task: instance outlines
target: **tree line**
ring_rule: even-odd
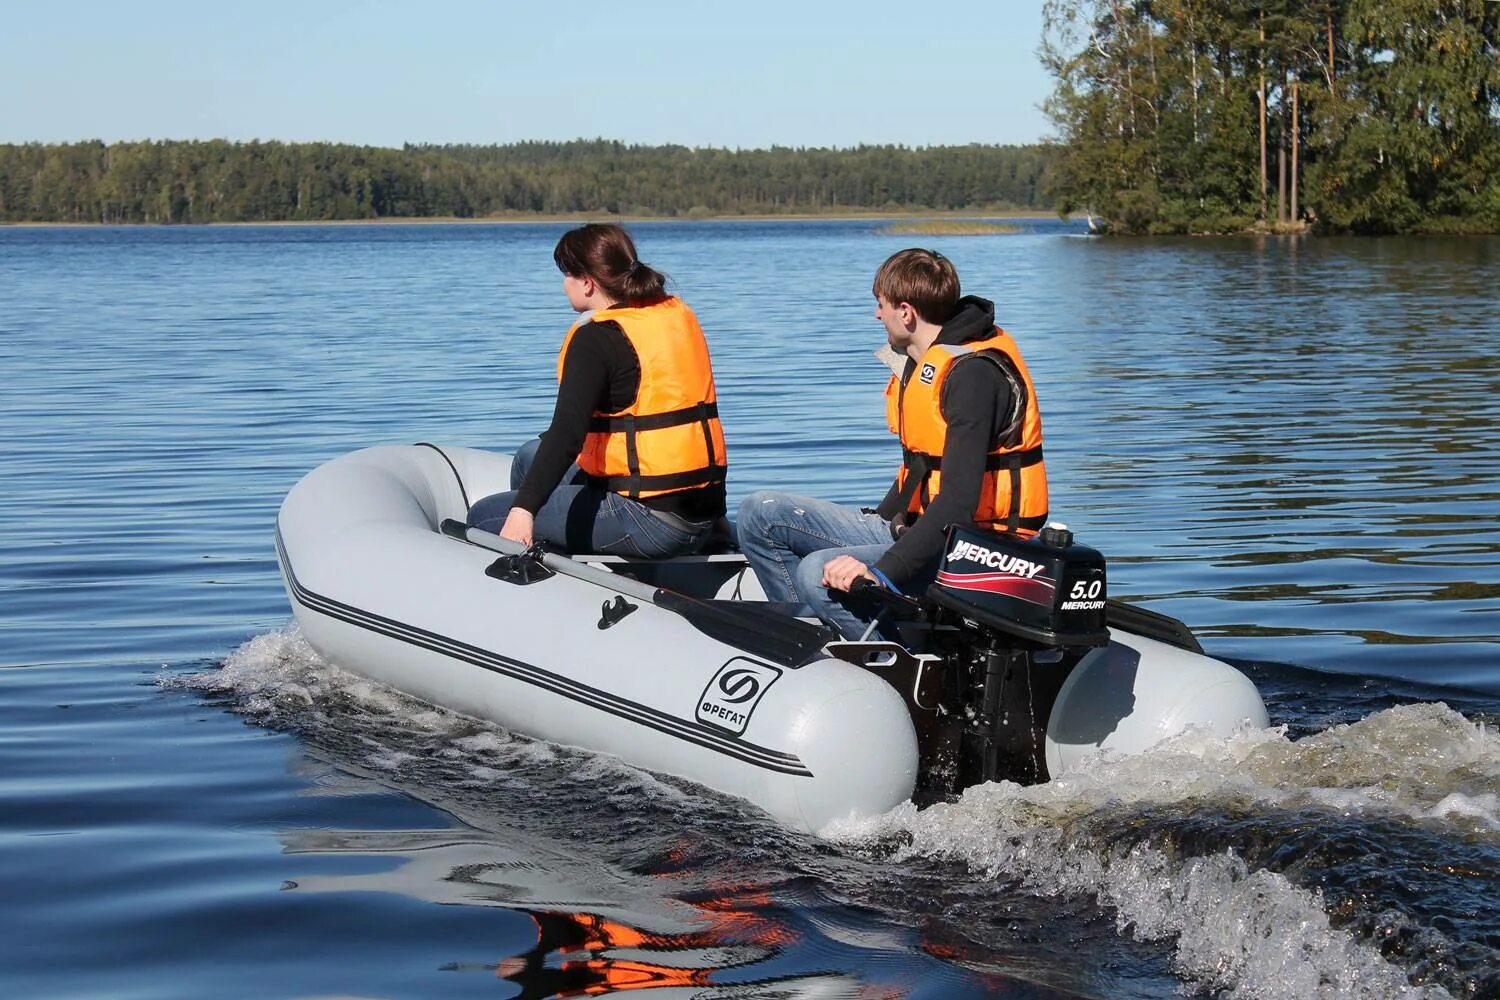
[[[401,149],[321,143],[186,141],[0,145],[0,221],[154,223],[601,214],[660,216],[1054,208],[1064,214],[1087,211],[1102,229],[1121,232],[1204,232],[1303,228],[1359,232],[1500,231],[1500,4],[1491,0],[1045,0],[1041,55],[1056,84],[1045,108],[1059,130],[1056,143],[1011,146],[723,149],[633,145],[603,139],[497,145],[408,145]]]
[[[1042,57],[1057,83],[1046,109],[1059,129],[1061,150],[1049,188],[1060,211],[1089,211],[1103,227],[1128,232],[1205,232],[1303,227],[1355,232],[1500,231],[1500,3],[1483,0],[1046,0]]]
[[[632,145],[604,140],[478,145],[408,145],[401,149],[320,143],[244,142],[218,140],[0,145],[0,221],[124,223],[182,223],[340,220],[437,217],[479,218],[532,213],[555,215],[595,213],[662,217],[855,211],[1032,209],[1044,207],[1043,177],[1056,152],[1047,146],[966,145],[941,147],[865,146],[846,149],[777,147],[751,150]]]

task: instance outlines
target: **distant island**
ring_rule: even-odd
[[[1319,0],[1242,3],[1124,3],[1119,0],[1071,0],[1044,4],[1043,61],[1057,82],[1046,108],[1061,137],[1046,188],[1060,211],[1088,211],[1101,231],[1132,233],[1296,232],[1308,228],[1329,233],[1500,232],[1500,2],[1434,3],[1429,0]]]
[[[938,219],[919,219],[890,224],[881,229],[883,233],[894,235],[922,235],[967,236],[1002,235],[1021,233],[1023,228],[1010,224],[969,219],[942,220]]]

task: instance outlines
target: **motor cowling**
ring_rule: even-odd
[[[927,596],[937,605],[992,631],[1042,648],[1077,649],[1106,645],[1110,639],[1106,621],[1107,583],[1105,559],[1096,549],[1077,543],[1065,525],[1053,523],[1031,539],[957,524],[949,528],[941,568]]]

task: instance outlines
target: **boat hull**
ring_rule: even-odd
[[[900,695],[880,678],[854,665],[822,656],[796,667],[768,661],[706,634],[679,614],[632,595],[633,610],[605,628],[602,609],[618,595],[604,586],[560,574],[525,586],[486,576],[497,553],[445,536],[437,529],[445,518],[463,518],[469,501],[507,487],[509,459],[471,449],[387,446],[345,455],[314,470],[289,493],[278,516],[278,555],[296,619],[307,640],[329,661],[433,703],[537,738],[619,756],[635,766],[680,776],[749,800],[789,825],[813,831],[836,819],[883,812],[910,797],[917,774],[917,748],[913,726]]]
[[[277,518],[277,554],[297,622],[307,640],[330,662],[433,703],[536,738],[618,756],[634,766],[685,778],[749,801],[790,826],[815,832],[836,820],[880,814],[911,798],[918,779],[919,751],[910,698],[877,671],[822,653],[818,641],[805,656],[759,640],[754,615],[714,628],[711,597],[759,598],[759,587],[739,556],[714,565],[674,560],[655,569],[704,571],[717,591],[688,596],[657,587],[667,581],[638,579],[560,557],[547,557],[560,571],[524,583],[497,571],[500,554],[520,547],[476,531],[454,538],[441,530],[446,519],[463,520],[472,501],[509,487],[509,457],[473,449],[417,445],[368,448],[330,461],[309,473],[288,493]],[[1090,652],[1064,681],[1046,723],[1046,770],[1055,777],[1105,751],[1137,753],[1193,725],[1218,735],[1267,723],[1264,705],[1251,683],[1227,663],[1114,627],[1109,645]],[[796,624],[750,603],[731,607],[762,611],[767,632]]]

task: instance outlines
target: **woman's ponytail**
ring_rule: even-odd
[[[638,259],[633,241],[627,232],[617,225],[591,223],[569,231],[562,236],[554,251],[554,261],[564,274],[579,277],[589,276],[613,299],[631,305],[651,304],[666,297],[666,276]]]
[[[631,302],[643,302],[656,301],[666,297],[666,277],[641,261],[633,259],[621,281],[622,299]]]

